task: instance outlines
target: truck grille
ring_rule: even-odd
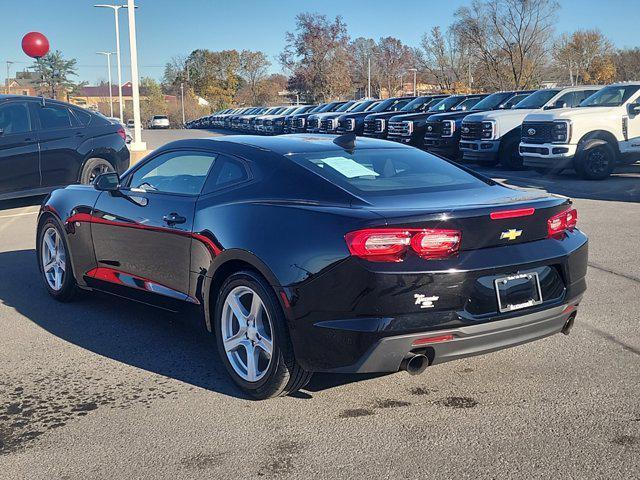
[[[401,121],[389,122],[388,132],[389,130],[389,136],[409,136],[409,129],[408,125]]]
[[[442,123],[438,121],[434,122],[428,122],[426,123],[425,132],[425,137],[438,137],[441,135],[442,129]]]
[[[461,138],[468,140],[480,140],[482,133],[482,122],[463,122],[461,130]]]
[[[521,141],[525,143],[540,144],[547,143],[551,143],[552,139],[552,128],[553,124],[550,122],[524,122],[521,131]]]
[[[374,120],[365,120],[364,123],[364,134],[372,134],[376,132],[376,121]]]
[[[333,131],[334,129],[334,120],[332,119],[323,119],[320,124],[320,130],[323,131]]]

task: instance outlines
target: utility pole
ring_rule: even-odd
[[[6,85],[7,89],[6,93],[9,94],[10,94],[10,80],[9,82],[10,75],[10,71],[11,65],[15,62],[11,61],[6,61]]]
[[[415,68],[410,68],[409,71],[413,72],[413,96],[417,96],[417,69]]]
[[[111,65],[110,58],[113,52],[96,52],[100,55],[105,55],[107,59],[108,71],[108,79],[109,97],[110,113],[110,117],[114,116],[113,108],[112,87]]]
[[[368,92],[367,97],[371,99],[371,58],[369,55],[368,60]]]
[[[142,151],[146,150],[146,144],[142,142],[141,133],[140,101],[139,88],[138,65],[136,35],[135,10],[134,0],[127,0],[129,32],[129,37],[131,60],[131,75],[134,121],[134,139],[131,145],[131,151]]]
[[[181,93],[181,103],[182,117],[182,121],[183,127],[186,123],[185,115],[184,96],[184,84],[182,81],[180,85]]]

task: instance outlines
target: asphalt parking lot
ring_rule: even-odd
[[[640,249],[640,165],[635,165],[603,182],[585,182],[570,176],[542,177],[535,173],[482,169],[484,173],[513,185],[572,196],[579,211],[579,227],[590,236],[589,286],[571,336],[558,335],[516,348],[430,368],[419,377],[403,373],[371,377],[316,375],[306,390],[294,396],[263,402],[248,401],[229,381],[209,339],[180,322],[176,316],[104,295],[87,295],[73,304],[58,304],[47,296],[37,272],[34,238],[38,199],[0,202],[0,477],[9,479],[200,478],[509,478],[640,478]],[[204,131],[143,132],[151,148],[181,136],[210,136]]]

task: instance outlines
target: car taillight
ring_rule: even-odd
[[[126,133],[124,129],[125,128],[120,127],[117,131],[117,133],[122,139],[126,141]]]
[[[403,229],[382,228],[378,229],[366,229],[348,233],[345,237],[347,245],[351,254],[370,261],[383,262],[399,262],[403,260],[408,250],[412,250],[421,257],[427,259],[440,259],[456,254],[459,248],[461,239],[461,232],[457,230],[435,229]]]
[[[548,219],[548,237],[556,237],[563,234],[566,231],[572,231],[576,226],[578,217],[576,209],[570,208],[553,216]]]

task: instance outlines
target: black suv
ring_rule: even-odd
[[[429,95],[425,96],[419,96],[404,104],[394,105],[394,109],[380,110],[371,112],[364,118],[363,133],[364,136],[383,139],[386,138],[388,129],[388,120],[392,117],[397,115],[422,112],[426,111],[432,106],[449,95]]]
[[[458,160],[461,152],[459,146],[461,134],[461,125],[463,120],[468,114],[486,111],[509,109],[534,91],[504,91],[491,94],[473,104],[473,100],[469,99],[461,104],[450,112],[431,115],[427,120],[424,141],[424,149],[452,160]]]
[[[75,183],[90,183],[98,174],[110,171],[124,172],[129,166],[129,151],[125,142],[126,134],[122,125],[113,123],[103,116],[63,102],[35,97],[8,95],[0,95],[0,192],[0,199],[23,197],[44,194],[60,187]]]
[[[458,107],[462,107],[465,102],[474,104],[486,95],[472,94],[474,95],[454,95],[444,98],[424,112],[400,115],[396,115],[390,118],[388,124],[388,132],[387,139],[403,143],[421,147],[423,144],[427,126],[427,118],[436,113],[443,113],[451,111]]]

